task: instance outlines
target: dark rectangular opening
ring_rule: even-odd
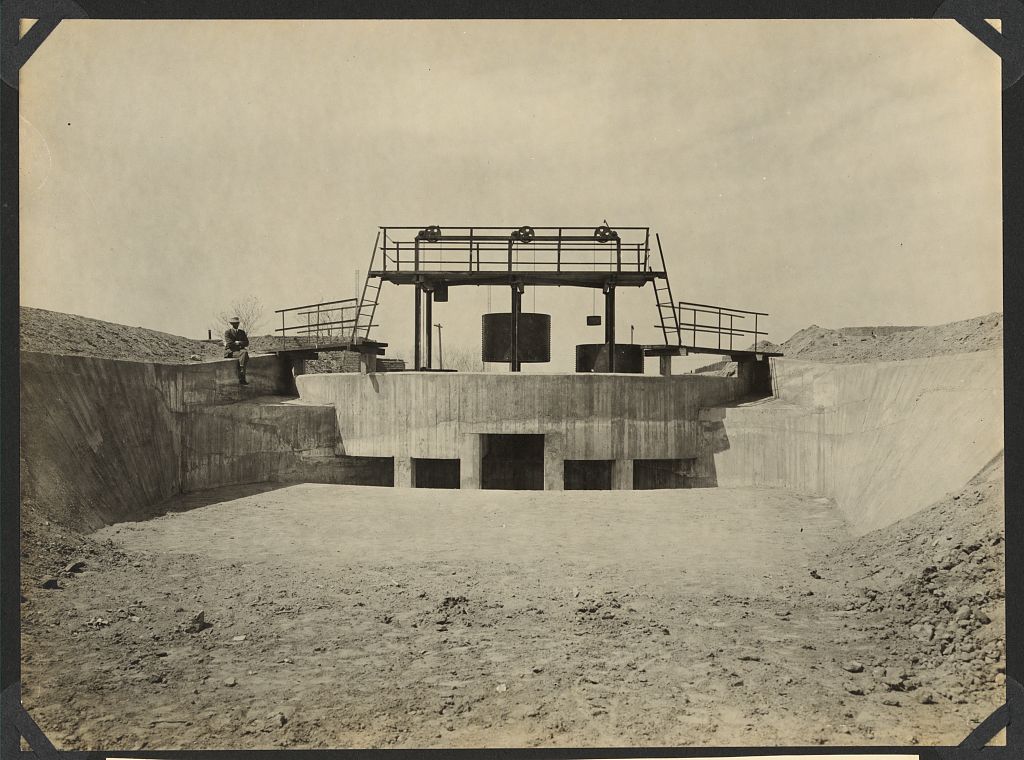
[[[481,434],[481,489],[528,490],[544,490],[544,436],[540,434]]]
[[[692,470],[695,459],[638,459],[633,461],[633,490],[669,489],[688,488],[692,486]]]
[[[388,457],[354,456],[342,455],[320,465],[308,477],[312,477],[309,482],[339,483],[351,485],[394,486],[394,458]]]
[[[613,460],[564,460],[564,490],[611,490],[612,484]]]
[[[460,488],[460,459],[412,458],[412,465],[413,488],[433,488],[456,489]]]

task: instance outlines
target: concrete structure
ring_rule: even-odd
[[[248,387],[238,385],[233,361],[170,365],[21,352],[21,482],[24,502],[43,506],[51,518],[85,529],[154,515],[153,506],[180,493],[239,483],[308,482],[467,488],[658,488],[719,485],[781,488],[833,498],[856,533],[882,527],[924,508],[965,483],[1003,450],[1002,350],[875,364],[832,364],[780,359],[772,361],[776,398],[740,403],[761,380],[752,363],[741,363],[739,376],[548,375],[397,372],[292,376],[287,364],[272,356],[251,358]],[[295,383],[302,398],[285,397]]]
[[[390,484],[392,462],[341,456],[334,408],[288,402],[272,394],[286,392],[292,377],[274,356],[251,357],[248,369],[249,386],[239,386],[233,360],[185,365],[163,364],[21,352],[21,476],[23,501],[45,505],[52,518],[86,530],[151,514],[151,507],[180,493],[224,485],[267,481]]]
[[[347,455],[395,458],[395,486],[415,486],[418,460],[458,460],[459,488],[534,487],[531,472],[542,470],[545,490],[563,489],[566,461],[598,461],[611,463],[613,488],[633,488],[633,460],[691,460],[692,485],[706,485],[699,460],[702,455],[700,409],[733,402],[750,392],[752,372],[746,364],[742,373],[732,378],[690,375],[668,377],[602,374],[570,375],[505,375],[474,373],[399,373],[360,375],[327,374],[299,376],[295,381],[304,402],[334,406]],[[494,470],[488,452],[506,451],[501,457],[510,459],[534,445],[530,437],[543,436],[542,453],[523,455],[522,473],[518,486]],[[488,485],[488,472],[506,486]],[[521,436],[518,448],[507,436]]]
[[[777,399],[733,408],[707,409],[702,414],[705,446],[714,452],[714,479],[722,486],[749,485],[789,489],[833,498],[855,531],[861,533],[880,528],[912,514],[962,486],[1003,450],[1003,351],[997,350],[913,360],[864,364],[834,364],[781,359],[772,360]]]

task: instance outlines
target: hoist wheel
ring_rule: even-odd
[[[531,243],[535,237],[535,232],[533,228],[529,226],[521,226],[512,236],[521,243]]]
[[[607,242],[616,238],[618,234],[607,225],[600,225],[594,231],[594,237],[599,242]]]
[[[440,227],[435,225],[431,225],[419,232],[418,236],[420,239],[430,243],[435,243],[440,240],[442,233]]]

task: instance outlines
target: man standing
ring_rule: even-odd
[[[247,384],[246,375],[246,367],[248,359],[247,349],[249,341],[245,331],[239,328],[240,320],[236,315],[228,319],[231,326],[224,334],[225,358],[238,358],[238,369],[239,383],[243,385]]]

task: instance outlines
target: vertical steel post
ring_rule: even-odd
[[[426,367],[432,370],[432,347],[433,343],[432,336],[432,316],[433,290],[428,290],[425,292],[426,306],[425,320],[426,326]]]
[[[513,283],[511,289],[511,319],[510,342],[510,371],[518,373],[521,369],[519,358],[519,323],[521,311],[521,299],[522,295],[519,283]]]
[[[415,283],[415,295],[414,318],[415,325],[414,340],[414,371],[419,371],[421,364],[421,348],[422,326],[421,303],[421,284]]]
[[[561,271],[561,260],[562,238],[562,228],[558,228],[558,235],[556,255],[556,271]]]
[[[754,344],[755,352],[756,352],[758,340],[758,336],[757,323],[758,316],[755,312],[754,317],[754,339],[755,337]]]
[[[722,348],[721,347],[721,339],[722,317],[722,313],[721,308],[717,308],[717,312],[718,326],[717,330],[718,342],[718,349]]]
[[[608,351],[608,371],[612,373],[616,372],[615,352],[616,354],[615,337],[615,289],[614,285],[606,286],[605,299],[606,297],[605,340]]]

